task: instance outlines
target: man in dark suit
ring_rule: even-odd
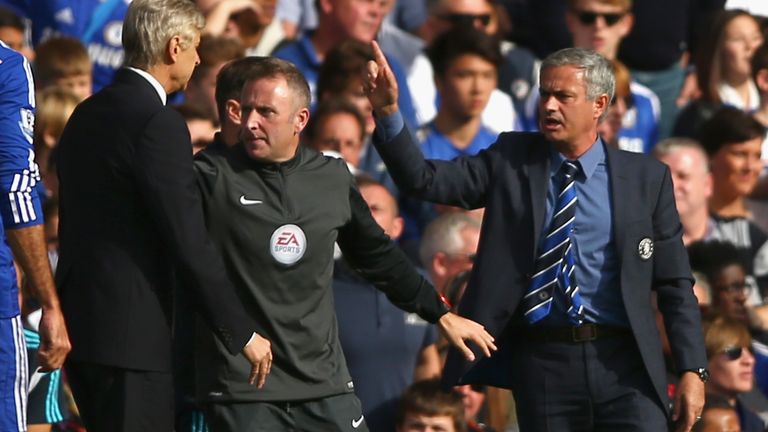
[[[183,89],[199,59],[196,50],[205,21],[192,2],[185,0],[135,0],[131,3],[122,28],[127,67],[119,71],[113,83],[78,106],[63,133],[59,150],[59,171],[61,204],[60,257],[56,280],[72,340],[73,351],[65,367],[81,414],[88,431],[173,431],[173,399],[171,361],[171,324],[174,271],[184,279],[186,291],[177,294],[194,297],[198,310],[233,357],[242,352],[252,365],[250,380],[263,384],[271,366],[271,344],[253,331],[255,324],[243,311],[240,301],[225,274],[222,261],[206,235],[201,205],[193,177],[190,138],[183,118],[165,105],[166,94]]]
[[[395,82],[376,44],[376,62],[370,62],[365,86],[379,122],[373,140],[398,185],[404,192],[427,200],[467,208],[486,208],[476,263],[459,313],[484,325],[496,339],[499,351],[491,357],[469,362],[450,352],[444,374],[445,385],[480,383],[513,389],[522,431],[665,431],[671,419],[681,431],[689,431],[703,408],[706,359],[700,321],[667,167],[648,158],[607,148],[596,131],[614,93],[614,80],[611,64],[592,50],[568,49],[553,54],[542,63],[539,112],[541,133],[504,133],[489,150],[449,162],[424,160],[398,112]],[[680,375],[672,414],[669,407],[662,350],[650,298],[655,290]]]

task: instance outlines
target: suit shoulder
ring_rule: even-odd
[[[610,152],[615,152],[608,169],[615,170],[623,177],[635,179],[644,183],[660,185],[664,183],[664,179],[669,177],[669,171],[667,165],[651,156],[644,154],[611,149]]]
[[[348,171],[346,161],[340,157],[337,157],[333,155],[326,155],[316,150],[303,146],[302,145],[301,150],[302,165],[308,168],[318,168],[322,167],[333,170],[341,170]]]
[[[206,171],[216,171],[217,167],[225,163],[228,148],[222,148],[219,146],[211,145],[203,150],[195,154],[193,158],[196,169]]]
[[[540,132],[504,132],[499,134],[496,141],[489,149],[500,151],[503,153],[523,154],[528,152],[532,147],[544,145],[546,144],[546,140]]]
[[[497,143],[502,143],[506,145],[529,145],[545,141],[544,136],[539,132],[523,132],[515,131],[513,132],[503,132],[498,135]]]

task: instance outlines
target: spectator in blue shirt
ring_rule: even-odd
[[[292,62],[302,72],[309,84],[313,98],[313,108],[317,100],[316,88],[320,67],[330,50],[342,42],[352,39],[365,43],[369,43],[374,40],[384,18],[391,8],[392,1],[327,0],[319,3],[318,14],[318,25],[315,31],[305,34],[295,41],[288,43],[273,53],[277,57]],[[387,57],[397,78],[402,111],[407,123],[416,127],[416,114],[406,80],[405,72],[392,56]]]
[[[423,152],[427,158],[449,160],[462,155],[472,155],[489,146],[496,140],[496,134],[483,124],[481,116],[489,100],[491,92],[496,88],[498,67],[501,62],[501,57],[498,45],[491,37],[475,29],[456,28],[440,36],[428,49],[428,56],[435,72],[435,82],[440,98],[437,116],[419,132]]]

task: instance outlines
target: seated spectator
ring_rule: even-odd
[[[307,127],[304,132],[303,143],[308,146],[328,156],[339,157],[345,160],[354,174],[357,170],[363,143],[366,137],[365,120],[356,107],[343,99],[329,99],[320,102]]]
[[[244,57],[244,51],[242,45],[236,40],[217,36],[203,35],[197,50],[200,62],[194,70],[186,88],[184,92],[185,102],[207,112],[216,120],[216,124],[219,124],[215,95],[216,85],[216,78],[219,72],[226,63]]]
[[[702,240],[711,235],[714,223],[710,220],[708,202],[712,192],[712,179],[710,172],[708,155],[697,141],[687,138],[667,138],[658,143],[654,148],[653,155],[669,167],[673,182],[675,202],[683,229],[683,243],[688,245],[696,241]]]
[[[367,425],[371,432],[389,432],[394,430],[397,401],[408,385],[415,381],[436,378],[440,375],[441,365],[436,346],[437,335],[436,328],[414,314],[404,312],[393,305],[384,294],[354,272],[344,260],[337,260],[334,267],[333,287],[340,340],[357,395],[360,400]],[[402,220],[399,216],[397,203],[384,186],[366,177],[358,177],[357,183],[360,193],[370,209],[372,216],[387,235],[396,240],[402,231]]]
[[[723,107],[702,125],[698,133],[698,140],[708,155],[713,181],[713,191],[709,201],[709,207],[713,223],[713,228],[709,238],[729,241],[747,252],[750,259],[747,270],[749,275],[756,277],[759,295],[758,301],[768,297],[768,236],[751,221],[753,214],[746,199],[754,188],[762,166],[760,155],[762,141],[765,134],[765,128],[751,116],[735,108]]]
[[[746,258],[743,251],[730,243],[721,241],[707,241],[690,244],[688,250],[692,270],[702,273],[710,285],[711,295],[710,312],[749,326],[749,316],[747,302],[751,287],[746,281]]]
[[[392,2],[370,1],[325,0],[318,3],[318,26],[314,32],[303,36],[297,40],[285,44],[274,52],[274,56],[292,62],[302,73],[308,82],[313,96],[313,108],[319,95],[316,91],[319,71],[329,51],[344,41],[355,40],[364,44],[370,44],[374,39],[385,16],[391,8]],[[389,63],[398,82],[400,109],[407,123],[413,127],[417,125],[413,102],[404,71],[399,63],[393,57],[388,56]]]
[[[729,404],[727,399],[718,395],[710,394],[705,397],[706,401],[701,416],[701,420],[694,425],[692,432],[740,432],[741,430],[737,413],[733,407]]]
[[[747,329],[743,324],[723,317],[717,317],[712,320],[704,323],[704,334],[710,377],[706,385],[707,392],[724,397],[738,414],[740,426],[743,432],[762,432],[766,429],[764,423],[756,413],[745,406],[742,400],[742,395],[753,389],[755,359],[751,351],[751,338]]]
[[[366,70],[367,61],[373,60],[373,52],[370,45],[356,40],[347,40],[334,47],[327,53],[326,60],[320,67],[317,83],[317,97],[319,101],[336,98],[341,98],[355,105],[363,116],[365,121],[366,138],[363,143],[360,153],[360,158],[357,168],[388,188],[393,195],[399,199],[399,192],[374,146],[370,144],[370,136],[375,128],[375,124],[372,107],[362,88],[362,78]]]
[[[487,109],[492,91],[497,91],[498,69],[502,60],[498,44],[492,37],[472,27],[465,28],[458,26],[438,36],[426,50],[434,72],[434,83],[438,93],[438,110],[435,118],[417,131],[416,135],[426,158],[448,160],[465,155],[474,155],[494,143],[498,135],[483,119],[483,112]],[[433,205],[410,198],[405,198],[401,201],[406,227],[402,241],[417,242],[426,226],[437,216]]]
[[[440,35],[452,29],[475,30],[484,32],[492,37],[498,26],[491,26],[494,10],[489,0],[439,0],[429,4],[429,14],[422,28],[427,30],[422,35],[429,46]],[[440,97],[434,85],[434,72],[431,62],[424,56],[417,56],[408,74],[408,84],[413,95],[419,126],[432,120],[436,115]],[[492,91],[487,105],[482,114],[484,124],[497,133],[522,129],[522,124],[513,104],[512,97],[498,88]],[[523,67],[524,61],[521,65],[504,66],[505,79],[514,79],[507,76],[516,66]],[[504,61],[515,61],[519,59],[508,50]],[[533,67],[534,61],[526,62]]]
[[[269,56],[285,37],[281,24],[275,17],[278,0],[198,0],[197,4],[206,17],[206,25],[203,31],[206,35],[223,37],[236,40],[245,48],[245,56]]]
[[[91,61],[85,46],[75,38],[61,36],[48,39],[36,48],[36,59],[34,67],[36,87],[42,89],[52,85],[69,90],[82,101],[92,94],[92,70]]]
[[[757,20],[747,12],[742,10],[719,11],[712,19],[710,24],[702,34],[702,38],[697,49],[695,63],[698,84],[702,97],[683,108],[675,121],[673,132],[674,136],[695,137],[699,127],[724,104],[748,112],[758,109],[759,97],[757,89],[751,77],[751,58],[757,48],[764,40]]]
[[[417,432],[430,431],[453,432],[466,432],[462,396],[455,391],[447,392],[442,391],[438,379],[414,383],[406,390],[401,399],[396,421],[397,425],[396,432]]]
[[[417,132],[425,157],[429,159],[451,160],[461,155],[473,155],[488,147],[495,141],[498,134],[487,127],[482,120],[482,113],[487,105],[492,91],[496,88],[498,79],[498,68],[501,62],[501,57],[498,45],[491,37],[477,30],[456,28],[441,35],[429,46],[427,53],[435,73],[434,80],[440,99],[437,116]]]
[[[419,257],[423,266],[427,271],[433,284],[438,291],[445,294],[450,281],[460,274],[472,269],[480,235],[480,222],[463,212],[453,212],[442,215],[429,224],[424,233],[419,250]]]

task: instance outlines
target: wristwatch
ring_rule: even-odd
[[[706,368],[701,367],[701,368],[688,369],[681,371],[684,372],[692,372],[696,374],[703,383],[706,383],[709,379],[710,375],[708,370]]]

